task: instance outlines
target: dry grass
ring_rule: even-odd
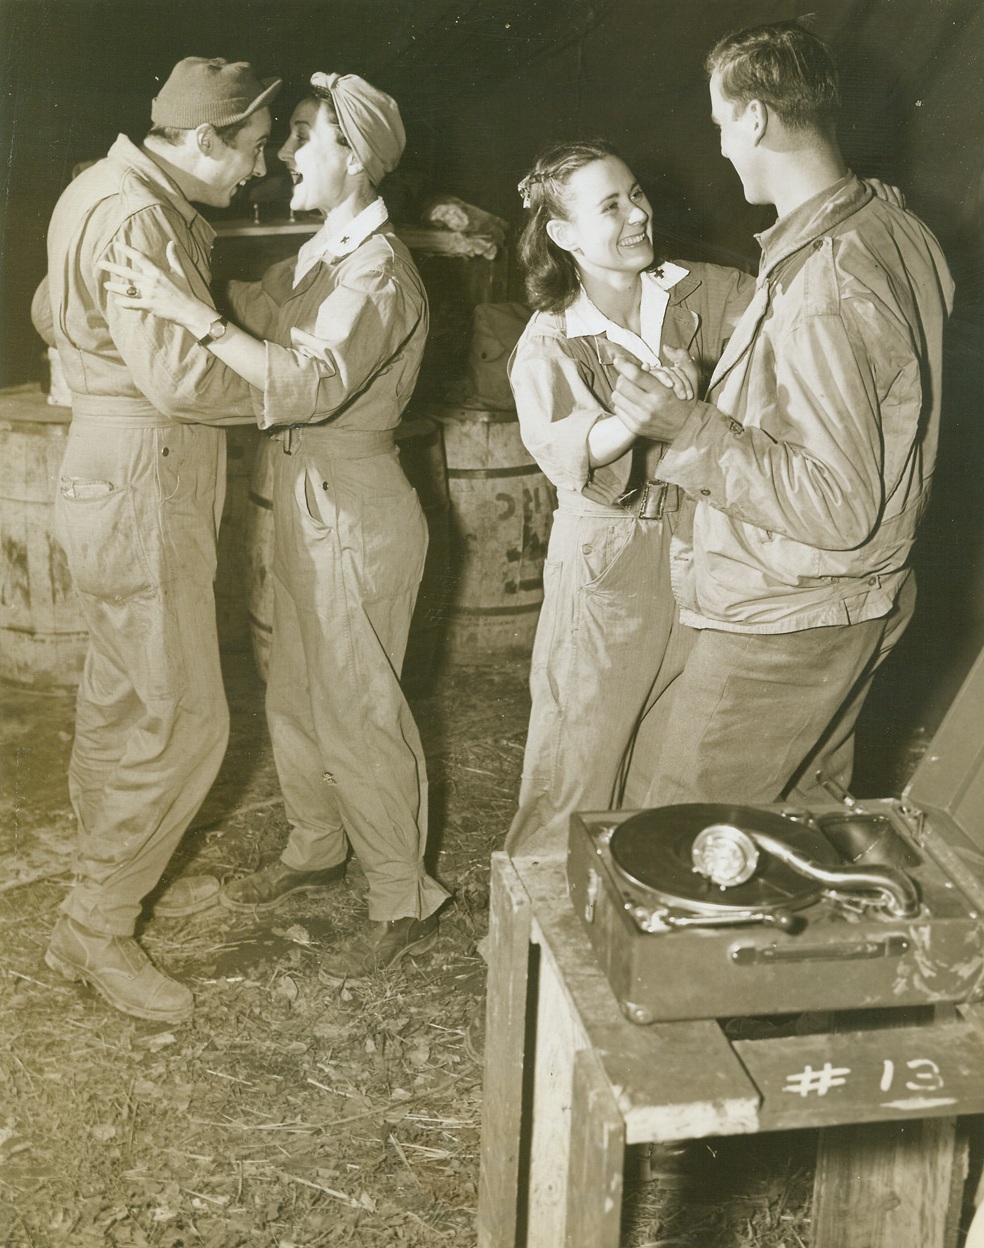
[[[437,874],[454,893],[437,947],[395,973],[343,988],[319,975],[319,951],[362,921],[365,883],[356,865],[326,903],[298,897],[262,926],[218,908],[184,920],[147,919],[141,935],[154,960],[195,987],[198,1005],[193,1023],[173,1029],[127,1018],[47,970],[41,957],[69,876],[54,869],[1,894],[3,1044],[0,1071],[0,1221],[8,1248],[312,1248],[316,1245],[413,1246],[475,1244],[485,967],[474,947],[488,925],[488,853],[501,844],[517,791],[528,710],[524,660],[446,673],[416,707],[428,753]],[[632,1248],[796,1248],[807,1243],[811,1153],[808,1144],[748,1138],[702,1145],[683,1162],[632,1152],[626,1187],[624,1243]],[[286,831],[262,719],[261,688],[248,669],[229,672],[234,733],[226,766],[173,870],[239,874],[280,851]],[[62,776],[69,746],[70,703],[57,699],[23,725],[37,779],[19,807],[22,831],[66,833]]]

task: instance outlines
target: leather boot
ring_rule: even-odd
[[[109,936],[91,931],[68,917],[61,917],[54,928],[44,957],[47,965],[70,980],[88,983],[118,1010],[142,1019],[177,1023],[185,1021],[193,1015],[194,996],[188,988],[158,971],[134,937]]]
[[[261,914],[274,910],[290,897],[302,893],[317,892],[345,877],[345,861],[329,868],[311,871],[293,870],[278,860],[249,875],[224,884],[221,896],[221,904],[231,910],[244,913]]]
[[[189,916],[213,907],[218,903],[221,889],[219,880],[212,876],[202,875],[200,876],[182,876],[166,887],[152,904],[152,912],[155,917],[176,918]]]
[[[321,972],[328,978],[338,980],[359,980],[395,964],[408,954],[423,952],[432,947],[437,940],[439,924],[438,915],[434,913],[422,919],[408,917],[382,922],[370,923],[363,933],[340,942],[330,950],[320,964]]]

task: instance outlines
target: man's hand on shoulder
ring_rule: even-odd
[[[696,371],[686,352],[667,348],[664,353],[669,361],[668,366],[647,371],[624,359],[616,359],[614,365],[620,376],[611,399],[614,412],[626,427],[637,435],[668,443],[680,432],[695,407]]]

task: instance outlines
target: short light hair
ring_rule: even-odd
[[[709,78],[717,71],[723,96],[743,108],[754,99],[762,100],[790,129],[815,129],[831,136],[835,129],[840,106],[839,80],[831,51],[826,43],[796,22],[781,22],[744,29],[724,37],[712,48],[704,63]]]

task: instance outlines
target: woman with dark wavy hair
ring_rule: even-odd
[[[561,143],[543,152],[519,187],[529,214],[519,245],[528,298],[535,312],[513,354],[509,370],[524,443],[557,489],[558,502],[544,572],[544,597],[530,672],[532,707],[519,804],[505,847],[522,856],[565,845],[571,812],[618,806],[630,762],[645,771],[650,761],[630,756],[645,711],[680,671],[690,645],[689,631],[680,626],[670,583],[669,542],[684,502],[677,489],[658,480],[662,444],[636,437],[614,412],[612,401],[617,357],[642,366],[683,398],[704,383],[753,290],[753,279],[735,270],[701,264],[681,265],[656,260],[651,206],[636,178],[609,142],[593,140]]]
[[[232,910],[267,914],[297,893],[321,890],[343,877],[350,845],[368,879],[368,927],[356,937],[336,945],[322,959],[322,971],[336,978],[362,978],[434,943],[446,891],[425,870],[427,783],[423,748],[399,678],[428,539],[422,508],[400,465],[393,434],[417,380],[428,326],[427,296],[410,254],[394,231],[376,186],[399,162],[406,136],[394,99],[356,75],[318,73],[292,115],[290,136],[279,153],[293,180],[292,209],[322,212],[324,225],[295,257],[274,265],[258,283],[231,283],[230,298],[238,324],[226,324],[214,307],[196,298],[136,252],[129,267],[107,265],[122,306],[175,320],[254,387],[258,423],[280,442],[273,459],[274,613],[266,708],[291,833],[280,859],[224,886],[221,901]]]

